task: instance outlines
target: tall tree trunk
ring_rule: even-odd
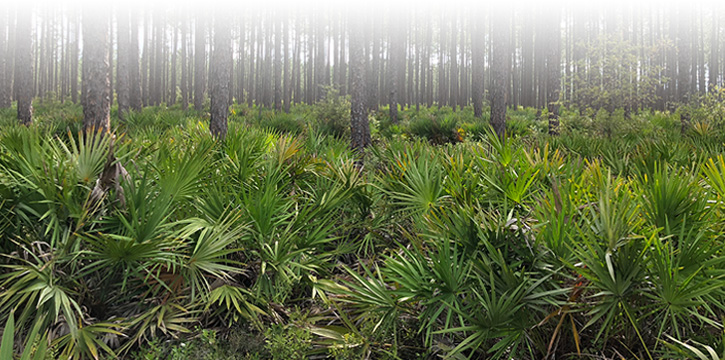
[[[14,84],[17,101],[17,117],[22,124],[27,125],[32,124],[32,117],[33,109],[32,105],[33,91],[33,70],[32,47],[32,16],[33,6],[27,5],[18,7],[16,18],[15,45],[15,80]]]
[[[141,60],[141,71],[142,93],[141,97],[142,101],[142,106],[148,106],[150,102],[150,87],[151,89],[150,80],[150,73],[149,69],[151,64],[150,43],[151,34],[150,17],[149,10],[144,11],[143,45],[143,57]]]
[[[688,101],[691,90],[691,65],[691,38],[690,33],[691,29],[690,12],[689,8],[692,4],[680,4],[677,18],[679,26],[677,37],[677,64],[678,68],[677,91],[677,102],[682,103]],[[689,113],[685,112],[681,116],[681,132],[684,133],[689,126]]]
[[[548,18],[541,21],[547,21],[549,30],[548,32],[549,38],[548,53],[546,65],[547,71],[547,106],[549,118],[548,121],[548,131],[550,135],[558,135],[559,129],[559,117],[558,113],[559,109],[560,81],[561,72],[560,68],[561,60],[561,54],[560,45],[561,41],[560,26],[560,19],[561,9],[557,6],[551,5],[547,11],[549,14]]]
[[[365,69],[364,52],[363,28],[358,14],[350,12],[348,20],[350,40],[349,44],[350,50],[350,74],[352,81],[350,90],[351,98],[351,147],[359,153],[361,159],[364,153],[364,150],[371,142],[365,102],[365,84],[364,73]]]
[[[448,89],[445,83],[445,68],[446,30],[445,24],[446,22],[446,18],[445,14],[441,11],[440,18],[440,22],[439,33],[440,37],[439,46],[439,52],[437,68],[438,72],[438,106],[441,107],[447,105],[447,99]]]
[[[404,46],[402,39],[402,31],[399,21],[395,21],[394,16],[390,16],[391,20],[389,25],[390,33],[390,40],[388,68],[388,76],[389,83],[388,87],[389,91],[389,112],[390,120],[394,123],[398,123],[398,100],[399,94],[398,89],[399,73],[400,69],[399,66],[401,61],[400,57],[401,53],[400,47]]]
[[[481,119],[483,115],[483,90],[484,86],[483,81],[483,75],[485,59],[484,58],[484,49],[485,29],[484,24],[480,21],[477,20],[481,18],[481,12],[477,10],[471,13],[474,18],[471,19],[474,33],[471,38],[472,56],[472,97],[474,112],[474,116]]]
[[[187,110],[189,103],[189,98],[187,58],[188,57],[187,48],[188,26],[188,22],[189,18],[185,12],[183,12],[181,18],[181,81],[180,88],[181,92],[182,110]]]
[[[203,14],[197,12],[195,27],[195,56],[194,87],[194,107],[196,111],[200,111],[203,109],[204,97],[206,83],[205,79],[206,59],[206,27],[205,27]]]
[[[231,34],[231,30],[230,26],[231,18],[222,6],[215,10],[214,27],[213,58],[211,64],[211,95],[211,110],[210,129],[212,134],[219,139],[225,139],[227,132],[227,120],[229,108],[228,100],[230,91],[228,78],[232,75],[230,67],[232,55]]]
[[[282,78],[283,72],[282,68],[283,64],[282,53],[282,38],[281,34],[282,20],[279,13],[275,11],[273,23],[274,21],[274,72],[273,76],[274,84],[274,109],[278,112],[282,110]]]
[[[509,14],[505,11],[501,11],[491,15],[493,16],[493,35],[492,81],[491,113],[490,120],[492,127],[501,139],[503,139],[505,130],[507,101],[507,84],[510,74],[510,68],[508,61],[510,58],[508,49],[510,32],[510,23]]]
[[[719,26],[718,28],[719,17],[717,11],[719,6],[715,5],[712,11],[712,15],[711,48],[710,61],[708,65],[709,74],[709,80],[708,82],[710,91],[713,91],[714,87],[718,86],[718,80],[719,72],[718,74],[719,64],[718,62],[719,58]]]
[[[173,27],[173,38],[171,46],[171,71],[169,85],[169,99],[168,104],[173,106],[176,102],[177,96],[177,56],[178,50],[177,46],[179,38],[179,31],[178,16],[175,16],[172,21]]]
[[[284,65],[283,63],[284,71],[283,85],[284,99],[284,109],[285,113],[289,113],[290,111],[291,94],[290,57],[289,34],[290,30],[290,26],[289,11],[284,9],[283,18],[283,22],[284,26],[283,31],[283,41]]]
[[[139,14],[137,10],[132,10],[130,22],[130,37],[127,61],[128,61],[129,83],[130,88],[129,92],[130,100],[129,98],[130,107],[135,111],[140,112],[143,106],[142,91],[142,83],[139,70],[139,60],[140,62],[139,51],[138,35],[139,26],[138,22]]]
[[[456,27],[457,17],[455,13],[454,13],[451,18],[450,40],[449,47],[450,70],[449,74],[450,83],[449,94],[450,104],[455,112],[458,103],[459,91],[458,76],[459,78],[458,69],[458,50],[457,39],[459,35]]]
[[[104,10],[105,6],[99,4],[92,7],[85,7],[82,20],[83,30],[83,107],[84,119],[83,123],[84,131],[99,131],[106,134],[110,128],[110,98],[111,94],[109,74],[110,70],[109,59],[109,26],[108,15]]]
[[[129,39],[130,41],[129,22],[129,10],[120,5],[117,9],[117,44],[118,48],[117,71],[117,87],[118,116],[121,121],[125,121],[130,107],[130,80],[129,73],[130,53]]]
[[[70,75],[71,100],[74,104],[78,104],[78,97],[79,93],[78,88],[78,78],[79,58],[80,24],[80,18],[78,8],[74,7],[71,11],[71,15],[73,26],[73,35],[70,47],[70,54],[71,58],[70,65],[71,66]]]
[[[11,105],[11,91],[8,85],[10,84],[7,73],[9,68],[8,63],[9,63],[8,58],[10,53],[8,50],[7,41],[6,41],[9,19],[7,8],[0,10],[0,34],[0,108],[9,108]]]

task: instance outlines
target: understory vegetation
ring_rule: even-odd
[[[157,107],[130,114],[126,123],[116,123],[115,138],[82,134],[81,107],[48,103],[36,106],[34,125],[16,125],[14,108],[0,111],[0,322],[4,328],[0,357],[46,358],[203,359],[365,359],[488,358],[499,359],[586,358],[671,358],[712,360],[725,357],[723,322],[725,314],[725,212],[725,152],[720,101],[701,101],[674,113],[562,110],[560,137],[547,136],[546,116],[533,109],[509,109],[506,138],[502,141],[489,128],[487,119],[474,119],[472,109],[426,108],[402,110],[400,123],[391,123],[384,108],[371,114],[373,145],[366,150],[363,168],[348,144],[349,102],[333,97],[315,105],[297,105],[288,115],[234,104],[226,140],[218,143],[209,133],[207,114]],[[126,171],[103,199],[90,195],[112,152]],[[691,121],[683,133],[679,120],[684,111]]]

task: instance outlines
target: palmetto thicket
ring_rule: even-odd
[[[154,338],[185,337],[195,328],[247,324],[259,329],[288,321],[293,308],[302,307],[311,313],[305,322],[293,324],[314,335],[311,354],[342,349],[360,357],[384,353],[404,358],[419,356],[534,358],[582,353],[609,356],[617,352],[645,358],[688,356],[708,350],[722,352],[723,310],[722,198],[725,194],[725,161],[716,149],[703,155],[692,151],[697,138],[588,141],[585,153],[580,137],[501,139],[490,129],[482,141],[436,146],[417,140],[387,140],[371,147],[363,169],[345,141],[318,134],[311,128],[299,136],[283,135],[232,121],[225,143],[217,142],[196,118],[175,120],[148,112],[127,117],[127,135],[114,140],[115,156],[130,174],[99,201],[90,194],[108,159],[110,137],[92,137],[59,128],[59,124],[7,125],[0,133],[0,226],[3,256],[0,277],[0,319],[15,335],[16,351],[79,358],[126,355]]]

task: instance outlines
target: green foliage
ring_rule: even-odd
[[[648,57],[655,57],[668,50],[669,44],[662,42],[647,46],[635,44],[631,39],[622,39],[619,34],[606,33],[581,44],[587,54],[586,59],[577,64],[579,71],[572,74],[573,94],[571,104],[580,109],[592,108],[597,109],[605,108],[610,112],[619,107],[635,110],[641,105],[648,106],[657,100],[655,90],[662,79],[657,76],[662,70],[661,66],[648,63],[644,64],[638,60],[641,53]]]
[[[250,359],[323,357],[346,358],[559,358],[578,353],[606,357],[613,351],[635,357],[711,358],[722,353],[722,315],[725,310],[722,245],[725,186],[725,153],[719,133],[703,126],[680,135],[678,114],[642,112],[626,119],[624,110],[562,110],[563,135],[546,136],[545,121],[536,120],[536,109],[510,110],[509,136],[499,139],[484,119],[474,119],[470,109],[428,108],[401,110],[401,123],[390,125],[382,112],[372,117],[379,136],[361,165],[343,133],[330,129],[346,123],[350,108],[333,91],[323,103],[293,107],[289,115],[236,105],[225,142],[214,141],[203,115],[176,109],[144,109],[119,126],[113,149],[116,160],[127,172],[106,195],[90,202],[90,194],[107,164],[112,139],[74,132],[79,108],[72,106],[58,110],[58,126],[50,110],[39,107],[40,123],[26,128],[4,120],[0,135],[0,319],[4,326],[0,357],[49,358]],[[702,114],[716,104],[703,102]]]
[[[328,86],[325,90],[325,94],[324,98],[313,106],[312,115],[313,116],[312,125],[320,132],[327,135],[339,138],[349,138],[350,130],[350,102],[348,98],[339,95],[339,90]]]

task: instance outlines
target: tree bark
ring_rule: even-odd
[[[205,79],[206,57],[206,35],[205,37],[206,30],[202,13],[197,13],[195,27],[195,48],[194,91],[194,107],[196,111],[201,111],[203,107],[205,88],[206,83]]]
[[[0,20],[0,108],[9,108],[11,105],[11,99],[7,71],[9,62],[7,59],[10,53],[8,49],[6,38],[7,37],[8,21],[9,15],[8,17],[7,8],[0,10],[0,16],[3,16]]]
[[[548,22],[549,32],[549,40],[548,53],[546,65],[547,77],[547,89],[548,129],[549,135],[558,135],[559,129],[559,118],[558,113],[559,109],[560,81],[561,72],[560,68],[561,58],[560,41],[561,43],[560,24],[560,16],[561,9],[553,4],[548,10],[549,14],[548,19],[542,20]]]
[[[109,23],[107,14],[104,10],[105,6],[99,4],[92,7],[88,6],[84,8],[82,23],[83,29],[83,107],[84,119],[83,123],[84,131],[98,131],[104,133],[108,132],[110,128],[110,90],[108,49],[109,45]]]
[[[274,109],[278,112],[282,110],[282,78],[283,72],[282,68],[283,64],[282,53],[282,38],[281,34],[282,20],[279,13],[275,13],[274,20],[274,72],[273,76],[274,84]]]
[[[391,24],[389,25],[390,33],[390,40],[388,68],[388,76],[389,83],[388,87],[389,91],[389,116],[392,123],[398,123],[398,102],[399,94],[398,90],[399,82],[398,84],[400,70],[399,66],[402,59],[400,59],[401,51],[401,47],[403,46],[402,35],[403,31],[396,20],[391,15]]]
[[[474,116],[481,119],[483,115],[483,90],[484,86],[483,81],[483,75],[485,59],[484,58],[484,28],[485,30],[483,23],[476,20],[481,18],[481,14],[480,11],[476,11],[473,16],[472,23],[474,34],[471,39],[472,55],[472,97],[474,113]]]
[[[232,75],[230,67],[232,57],[231,30],[230,26],[231,18],[223,8],[217,8],[214,19],[214,29],[213,58],[211,64],[211,111],[210,129],[212,134],[218,139],[225,139],[227,132],[227,120],[229,108],[228,102],[230,91],[228,78]]]
[[[507,98],[507,84],[510,74],[510,68],[508,62],[510,58],[508,48],[510,32],[510,20],[507,12],[503,11],[493,14],[493,32],[492,85],[491,112],[490,121],[494,130],[501,139],[504,138],[506,118]]]
[[[718,5],[715,5],[712,11],[712,22],[710,63],[708,64],[709,74],[709,87],[709,91],[713,91],[714,87],[718,86],[719,52],[719,29],[718,25],[719,17],[717,14]]]
[[[189,100],[188,76],[187,51],[187,45],[188,27],[187,23],[189,19],[186,15],[186,13],[182,13],[181,22],[181,82],[180,86],[182,102],[181,106],[184,111],[188,110]]]
[[[25,6],[19,6],[17,12],[16,20],[15,59],[15,80],[14,84],[17,101],[17,116],[20,122],[25,125],[30,125],[32,122],[33,106],[32,108],[33,88],[33,70],[32,47],[32,16],[33,6],[29,4]]]
[[[117,88],[118,116],[121,121],[125,121],[130,107],[130,78],[129,74],[130,52],[129,10],[119,5],[117,8],[117,44],[118,48],[117,71]]]
[[[130,100],[129,98],[130,107],[135,111],[140,112],[143,106],[142,91],[142,82],[140,78],[139,65],[139,59],[138,26],[139,26],[138,21],[139,14],[136,10],[132,10],[130,22],[130,37],[128,53],[128,61],[129,83],[130,88],[129,92]]]
[[[363,54],[364,52],[364,42],[362,33],[362,24],[360,24],[359,14],[355,14],[351,12],[349,17],[350,51],[350,74],[352,82],[350,90],[351,96],[351,145],[352,149],[357,151],[362,160],[364,150],[371,142],[369,127],[365,105],[365,81],[364,76],[365,66]]]

